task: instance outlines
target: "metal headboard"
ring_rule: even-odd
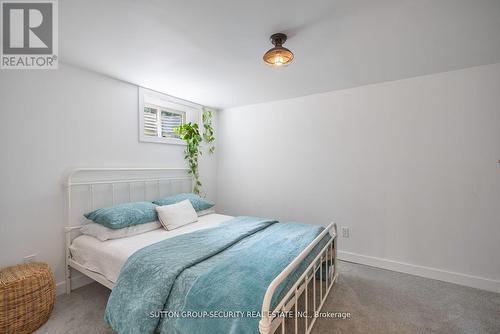
[[[85,211],[92,211],[98,207],[114,205],[118,203],[129,202],[137,200],[148,200],[148,189],[151,196],[151,188],[154,188],[153,195],[149,199],[154,199],[162,196],[162,187],[167,186],[167,191],[163,194],[170,195],[170,187],[181,184],[182,191],[188,192],[192,190],[193,182],[191,175],[188,174],[188,168],[143,167],[145,168],[132,167],[130,168],[81,168],[73,169],[69,174],[65,182],[67,199],[66,226],[66,232],[81,227],[82,221],[79,223],[72,218],[73,202],[73,191],[77,188],[87,192],[88,204]],[[103,206],[95,206],[96,187],[100,187],[100,196],[108,199]],[[121,201],[117,200],[117,190],[121,190]],[[78,218],[82,217],[83,212],[79,212]],[[127,194],[124,201],[123,193]],[[117,189],[121,185],[121,189]],[[136,194],[140,194],[139,198]]]

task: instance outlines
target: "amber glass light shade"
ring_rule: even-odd
[[[263,60],[269,65],[278,67],[281,66],[285,66],[289,64],[293,59],[294,56],[292,52],[286,48],[282,47],[275,47],[267,51],[263,57]]]
[[[293,53],[288,49],[282,46],[287,39],[286,35],[282,33],[277,33],[270,36],[271,43],[276,46],[269,50],[264,54],[263,59],[265,63],[274,67],[279,67],[288,65],[292,61],[294,57]]]

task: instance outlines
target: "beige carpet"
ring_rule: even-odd
[[[500,334],[500,294],[493,293],[437,281],[340,261],[340,280],[324,306],[323,311],[350,312],[352,318],[343,320],[319,319],[316,323],[313,333],[368,333],[372,334],[439,333],[468,334],[483,333]],[[37,333],[57,334],[98,333],[114,333],[111,329],[107,328],[103,320],[103,314],[109,290],[96,283],[75,290],[69,295],[64,295],[58,298],[54,312],[49,320]]]

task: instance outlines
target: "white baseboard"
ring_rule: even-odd
[[[462,285],[489,291],[500,293],[500,281],[486,278],[459,273],[428,267],[410,264],[381,258],[364,255],[338,250],[338,258],[345,261],[357,263],[375,267],[394,271],[423,277]],[[72,290],[94,282],[95,281],[86,276],[75,274],[72,278]],[[56,294],[59,295],[66,293],[65,281],[56,283]]]
[[[338,258],[345,261],[357,263],[380,268],[428,278],[457,284],[489,291],[500,293],[500,281],[486,278],[459,273],[433,268],[405,263],[381,258],[368,256],[344,251],[338,251]]]
[[[72,276],[71,281],[72,290],[86,285],[91,283],[95,281],[86,276],[73,274],[73,278]],[[61,295],[66,293],[66,283],[67,282],[64,281],[56,283],[56,295]]]

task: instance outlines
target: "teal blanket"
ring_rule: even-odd
[[[259,317],[249,312],[259,312],[264,294],[271,281],[322,231],[323,227],[296,223],[277,224],[272,220],[249,217],[238,217],[211,229],[202,230],[169,239],[144,248],[132,255],[124,266],[106,306],[105,319],[109,325],[119,333],[153,333],[156,329],[163,333],[257,333]],[[279,301],[328,239],[328,234],[308,258],[278,289],[273,304]],[[223,317],[229,312],[233,312],[233,316]]]

